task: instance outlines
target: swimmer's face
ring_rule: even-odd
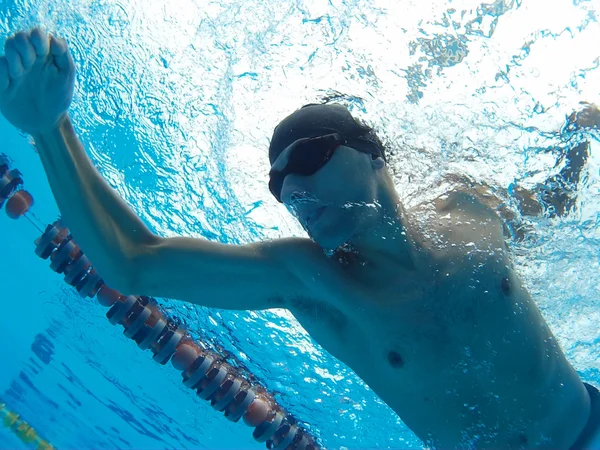
[[[315,173],[309,176],[290,174],[285,177],[281,191],[281,200],[300,222],[313,240],[325,249],[335,249],[346,243],[351,241],[352,237],[364,229],[376,214],[379,171],[384,170],[384,164],[378,164],[371,156],[346,146],[341,146],[335,152],[329,161]]]

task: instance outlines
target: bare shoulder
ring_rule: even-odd
[[[456,214],[461,214],[467,216],[476,216],[481,218],[486,217],[493,219],[500,220],[498,216],[478,194],[470,191],[457,189],[446,193],[433,201],[437,210],[441,212],[450,212]]]
[[[417,234],[422,237],[423,243],[436,254],[440,257],[454,259],[466,257],[488,260],[489,256],[497,256],[498,252],[503,254],[505,249],[504,231],[502,220],[483,200],[469,191],[453,190],[429,202],[421,204],[410,210],[409,214],[414,218],[413,222],[420,224],[417,228]]]
[[[323,251],[317,244],[307,239],[292,238],[283,240],[273,241],[272,245],[279,248],[286,253],[288,257],[293,258],[292,269],[307,287],[305,294],[288,298],[282,306],[289,310],[311,337],[330,353],[339,358],[344,358],[346,353],[346,343],[348,331],[356,327],[352,327],[356,300],[356,296],[345,291],[348,281],[342,274],[337,266]]]
[[[269,253],[272,259],[287,267],[287,270],[293,273],[295,277],[302,281],[306,288],[297,298],[290,301],[290,306],[299,305],[298,310],[311,309],[309,305],[317,302],[323,304],[327,303],[331,292],[336,290],[335,286],[339,285],[342,281],[339,267],[327,256],[319,245],[308,239],[302,238],[286,238],[255,244],[262,248],[263,252]]]
[[[330,261],[319,246],[311,240],[306,238],[283,238],[270,241],[266,241],[255,244],[250,244],[261,248],[263,252],[270,253],[272,256],[276,256],[276,260],[286,264],[296,275],[305,280],[309,279],[317,272],[322,270],[330,265]]]
[[[289,238],[273,241],[269,244],[274,250],[280,253],[277,259],[281,261],[285,261],[291,271],[308,287],[306,296],[301,296],[293,302],[299,313],[305,310],[314,310],[312,304],[319,303],[326,306],[319,310],[323,312],[327,309],[333,309],[347,290],[351,290],[352,281],[348,277],[334,258],[328,257],[320,246],[309,239],[297,238]],[[352,304],[347,298],[342,303]]]
[[[321,248],[313,241],[307,238],[292,237],[288,238],[282,238],[269,241],[263,241],[256,245],[270,246],[279,249],[282,251],[299,256],[305,257],[311,259],[320,259],[321,257],[325,257]]]

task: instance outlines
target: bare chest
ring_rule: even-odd
[[[341,282],[339,288],[333,291],[345,297],[338,299],[340,304],[364,305],[360,307],[346,310],[333,306],[335,302],[315,302],[296,309],[296,316],[311,335],[329,352],[349,365],[368,383],[388,383],[391,376],[403,385],[395,387],[396,392],[406,389],[415,392],[415,383],[426,384],[439,378],[442,372],[459,371],[461,366],[471,364],[475,358],[493,359],[502,345],[495,341],[510,340],[510,334],[526,326],[526,319],[514,314],[515,302],[522,302],[527,298],[517,280],[508,272],[468,276],[456,273],[434,278],[412,274],[403,280],[384,289],[373,286],[369,289],[350,289],[351,284]],[[453,380],[476,375],[472,369],[459,375],[455,374]],[[484,371],[484,364],[480,364],[480,372]]]
[[[549,410],[563,404],[560,399],[540,389],[551,384],[577,383],[574,373],[545,323],[538,309],[510,269],[475,270],[470,268],[430,277],[413,275],[404,281],[385,289],[352,290],[340,288],[336,291],[350,299],[348,303],[370,305],[359,311],[341,311],[330,305],[312,314],[321,319],[316,321],[308,316],[298,317],[310,334],[327,350],[354,370],[402,419],[421,439],[456,444],[464,437],[465,430],[471,429],[475,435],[478,424],[492,424],[499,429],[515,430],[515,423],[523,422],[521,429],[531,434],[531,426],[524,424],[533,417],[540,425]],[[509,432],[508,444],[517,446],[526,433]],[[351,300],[351,296],[365,296],[366,291],[369,298]],[[535,411],[527,409],[524,405],[535,405]]]
[[[488,370],[493,360],[499,356],[499,350],[509,343],[511,334],[520,334],[519,330],[530,327],[530,313],[538,312],[533,304],[534,311],[529,311],[530,300],[513,275],[508,271],[479,274],[450,273],[434,277],[414,275],[407,280],[380,291],[370,290],[369,304],[354,321],[359,333],[341,334],[340,352],[358,345],[364,345],[372,357],[368,364],[361,360],[352,361],[365,377],[375,379],[381,374],[412,383],[411,392],[415,392],[414,383],[428,384],[433,381],[439,384],[439,378],[452,372],[454,382],[472,377],[489,375]],[[366,374],[368,368],[377,366],[377,372]],[[520,303],[522,311],[515,315],[515,306]],[[354,354],[344,354],[343,358],[352,360]]]

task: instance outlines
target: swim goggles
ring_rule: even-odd
[[[309,138],[303,138],[294,142],[283,150],[273,165],[269,173],[269,188],[271,192],[279,202],[282,202],[281,197],[281,192],[285,177],[290,174],[295,174],[303,176],[309,176],[314,174],[330,160],[336,150],[347,142],[339,133],[333,133],[327,135]],[[283,167],[279,167],[278,161],[283,157],[287,154],[287,161]]]

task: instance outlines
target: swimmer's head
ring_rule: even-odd
[[[326,249],[334,249],[351,241],[353,236],[365,229],[377,214],[380,197],[390,185],[390,177],[387,171],[384,147],[373,129],[353,118],[347,108],[338,104],[311,104],[303,107],[284,119],[275,129],[269,149],[271,166],[269,187],[274,196],[286,206],[296,216],[313,240]]]

